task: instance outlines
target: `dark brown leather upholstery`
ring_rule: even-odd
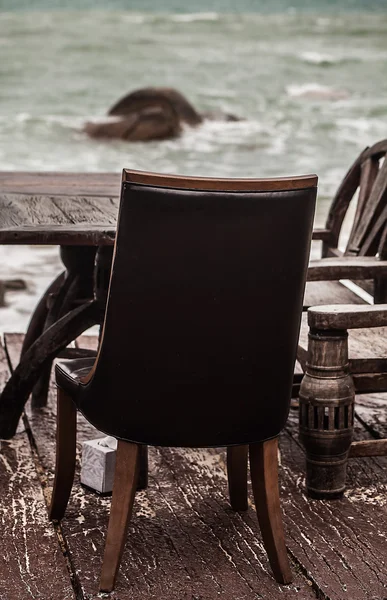
[[[86,377],[90,372],[95,362],[96,356],[88,357],[73,359],[62,360],[56,367],[56,382],[58,386],[68,391],[72,395],[76,395],[82,378]]]
[[[102,431],[121,439],[144,444],[175,446],[219,446],[253,443],[277,436],[287,419],[315,204],[316,180],[312,178],[308,188],[267,191],[222,191],[173,188],[123,182],[116,246],[102,341],[94,372],[87,383],[79,381],[93,361],[56,366],[57,383],[70,393],[78,408],[92,424]]]

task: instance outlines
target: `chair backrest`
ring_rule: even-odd
[[[288,413],[315,203],[317,176],[265,180],[224,180],[167,176],[124,170],[114,259],[101,345],[93,374],[81,390],[80,409],[98,429],[122,439],[154,445],[183,446],[218,446],[247,443],[275,437],[284,426]]]
[[[373,256],[377,254],[384,260],[387,256],[387,161],[385,157],[387,153],[387,139],[381,141],[366,149],[362,152],[350,168],[338,189],[330,208],[325,228],[331,232],[331,242],[323,244],[323,256],[330,256],[338,254],[337,248],[341,229],[347,210],[357,191],[359,190],[356,210],[352,227],[344,255],[361,256]]]

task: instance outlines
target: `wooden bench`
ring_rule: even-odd
[[[383,161],[387,151],[387,139],[363,151],[347,173],[332,203],[325,228],[314,232],[313,239],[322,240],[322,259],[311,261],[308,272],[308,282],[304,300],[305,308],[314,307],[303,314],[297,358],[305,374],[299,391],[300,407],[300,437],[307,452],[307,489],[312,496],[329,497],[341,495],[345,488],[345,475],[348,456],[387,454],[387,442],[383,441],[351,446],[352,437],[355,393],[367,393],[387,390],[387,305],[371,307],[368,303],[387,303],[387,160]],[[342,253],[338,248],[339,235],[346,212],[359,189],[356,212],[346,249]],[[296,387],[302,378],[299,373],[296,377]],[[346,305],[339,308],[331,305]]]

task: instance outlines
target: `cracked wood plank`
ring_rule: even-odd
[[[0,230],[0,244],[75,244],[79,243],[112,244],[114,240],[119,201],[118,197],[106,196],[27,196],[16,194],[0,194],[0,205],[2,220]]]
[[[0,506],[1,528],[0,573],[0,600],[26,600],[30,599],[51,600],[74,600],[75,597],[65,559],[60,548],[54,528],[48,521],[47,510],[42,491],[35,467],[27,434],[23,427],[19,427],[18,432],[11,441],[2,441],[0,453],[0,483],[1,495]],[[2,387],[9,375],[7,360],[3,347],[0,345],[0,386]]]
[[[372,393],[374,394],[361,395],[356,397],[355,412],[356,416],[367,429],[373,438],[379,439],[382,438],[387,438],[387,393]]]
[[[0,189],[2,194],[12,193],[26,196],[33,195],[72,196],[107,196],[112,195],[117,198],[119,197],[121,184],[121,173],[88,173],[40,172],[30,172],[0,171]]]
[[[229,508],[224,452],[217,450],[151,448],[150,453],[150,481],[148,490],[136,494],[134,512],[115,592],[110,597],[119,600],[131,600],[157,598],[161,600],[213,600],[219,597],[223,600],[284,599],[313,600],[316,596],[310,584],[299,571],[298,564],[293,564],[295,580],[291,586],[281,587],[274,581],[262,543],[256,516],[252,508],[245,514],[236,514]],[[80,486],[78,472],[69,505],[62,527],[69,549],[73,566],[85,599],[96,599],[110,503],[110,498],[102,497]],[[50,485],[54,468],[55,392],[51,387],[48,406],[33,413],[28,409],[29,421],[37,446],[40,459]],[[96,438],[98,434],[80,416],[79,424],[78,447],[84,439]],[[8,335],[7,339],[13,359],[17,359],[22,337]],[[95,339],[84,336],[82,345],[95,346]]]
[[[294,525],[287,530],[290,550],[299,561],[316,586],[322,591],[322,598],[332,600],[342,600],[346,598],[353,600],[384,600],[387,596],[387,562],[386,558],[387,522],[387,458],[382,457],[354,459],[350,459],[348,465],[347,488],[343,499],[331,501],[313,500],[304,496],[304,480],[305,460],[298,441],[298,415],[292,410],[286,429],[289,435],[281,437],[282,461],[289,501],[284,498],[284,510]],[[355,430],[355,439],[369,439],[367,432],[361,424],[357,422]]]

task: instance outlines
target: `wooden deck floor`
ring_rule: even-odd
[[[344,499],[328,502],[309,500],[303,493],[304,457],[297,439],[297,410],[292,410],[286,430],[281,437],[281,460],[280,485],[288,545],[295,577],[292,586],[280,587],[272,578],[252,504],[246,514],[233,514],[228,505],[224,452],[219,450],[190,450],[150,449],[150,480],[148,490],[136,494],[134,514],[115,591],[110,597],[116,600],[215,600],[289,599],[360,600],[387,600],[387,458],[351,459],[347,489]],[[81,487],[77,477],[66,516],[59,528],[48,522],[46,505],[50,496],[54,463],[55,421],[55,393],[52,387],[48,407],[32,414],[29,409],[16,437],[11,441],[2,443],[0,466],[1,502],[0,600],[42,599],[47,600],[88,600],[110,596],[98,594],[98,582],[110,501]],[[356,435],[358,439],[387,434],[386,410],[380,395],[358,397]],[[22,336],[8,334],[0,351],[0,385],[4,384],[20,351]],[[82,418],[79,423],[79,442],[96,437],[96,432]],[[82,344],[96,345],[93,337]]]

